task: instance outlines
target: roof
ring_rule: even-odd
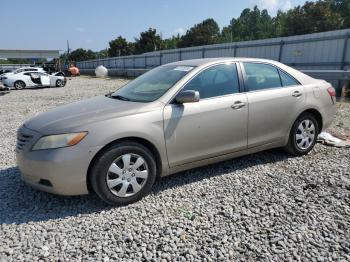
[[[257,61],[263,62],[276,63],[276,61],[264,59],[254,58],[233,57],[224,57],[222,58],[206,58],[200,59],[184,60],[171,63],[170,62],[171,65],[188,66],[201,66],[207,64],[218,62],[233,61]]]
[[[210,65],[210,64],[215,63],[229,61],[235,61],[237,62],[242,61],[246,61],[246,62],[250,61],[267,63],[272,64],[285,71],[292,75],[295,78],[302,84],[306,84],[313,83],[314,79],[311,77],[295,69],[285,65],[277,61],[265,59],[253,58],[231,57],[226,57],[222,58],[207,58],[201,59],[185,60],[172,63],[171,63],[167,65],[184,66],[191,66],[198,67]]]

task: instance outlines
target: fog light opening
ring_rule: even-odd
[[[39,182],[40,185],[49,186],[47,187],[52,187],[52,183],[48,180],[44,179],[40,179]]]

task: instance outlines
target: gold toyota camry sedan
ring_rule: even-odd
[[[335,113],[335,91],[329,82],[315,79],[276,61],[246,58],[214,58],[182,61],[160,66],[144,74],[112,93],[86,100],[62,106],[38,115],[24,123],[19,129],[16,149],[18,165],[23,179],[26,183],[37,189],[61,195],[80,195],[93,191],[105,201],[111,204],[126,204],[139,200],[151,190],[157,176],[162,177],[181,171],[276,147],[283,147],[293,155],[305,155],[314,147],[318,133],[330,125]]]

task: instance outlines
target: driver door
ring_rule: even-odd
[[[179,104],[171,103],[164,107],[164,132],[168,156],[169,166],[172,167],[205,159],[245,149],[247,148],[247,130],[248,108],[246,94],[239,93],[239,86],[236,63],[216,65],[208,68],[196,75],[182,90],[194,90],[200,92],[200,101],[198,102]]]
[[[50,77],[49,75],[44,73],[40,73],[40,81],[42,86],[50,86]]]

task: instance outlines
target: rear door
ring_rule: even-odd
[[[250,62],[242,62],[241,64],[244,77],[245,89],[246,89],[249,106],[248,131],[248,147],[254,147],[265,144],[276,142],[283,141],[288,133],[291,125],[296,118],[298,113],[305,103],[305,96],[303,86],[291,76],[285,72],[271,64]]]
[[[168,156],[169,166],[172,167],[220,155],[247,148],[247,128],[248,108],[246,94],[239,93],[239,84],[236,63],[216,65],[205,69],[188,82],[182,90],[195,90],[199,92],[201,98],[199,102],[179,104],[173,103],[168,104],[164,109],[164,132]]]

